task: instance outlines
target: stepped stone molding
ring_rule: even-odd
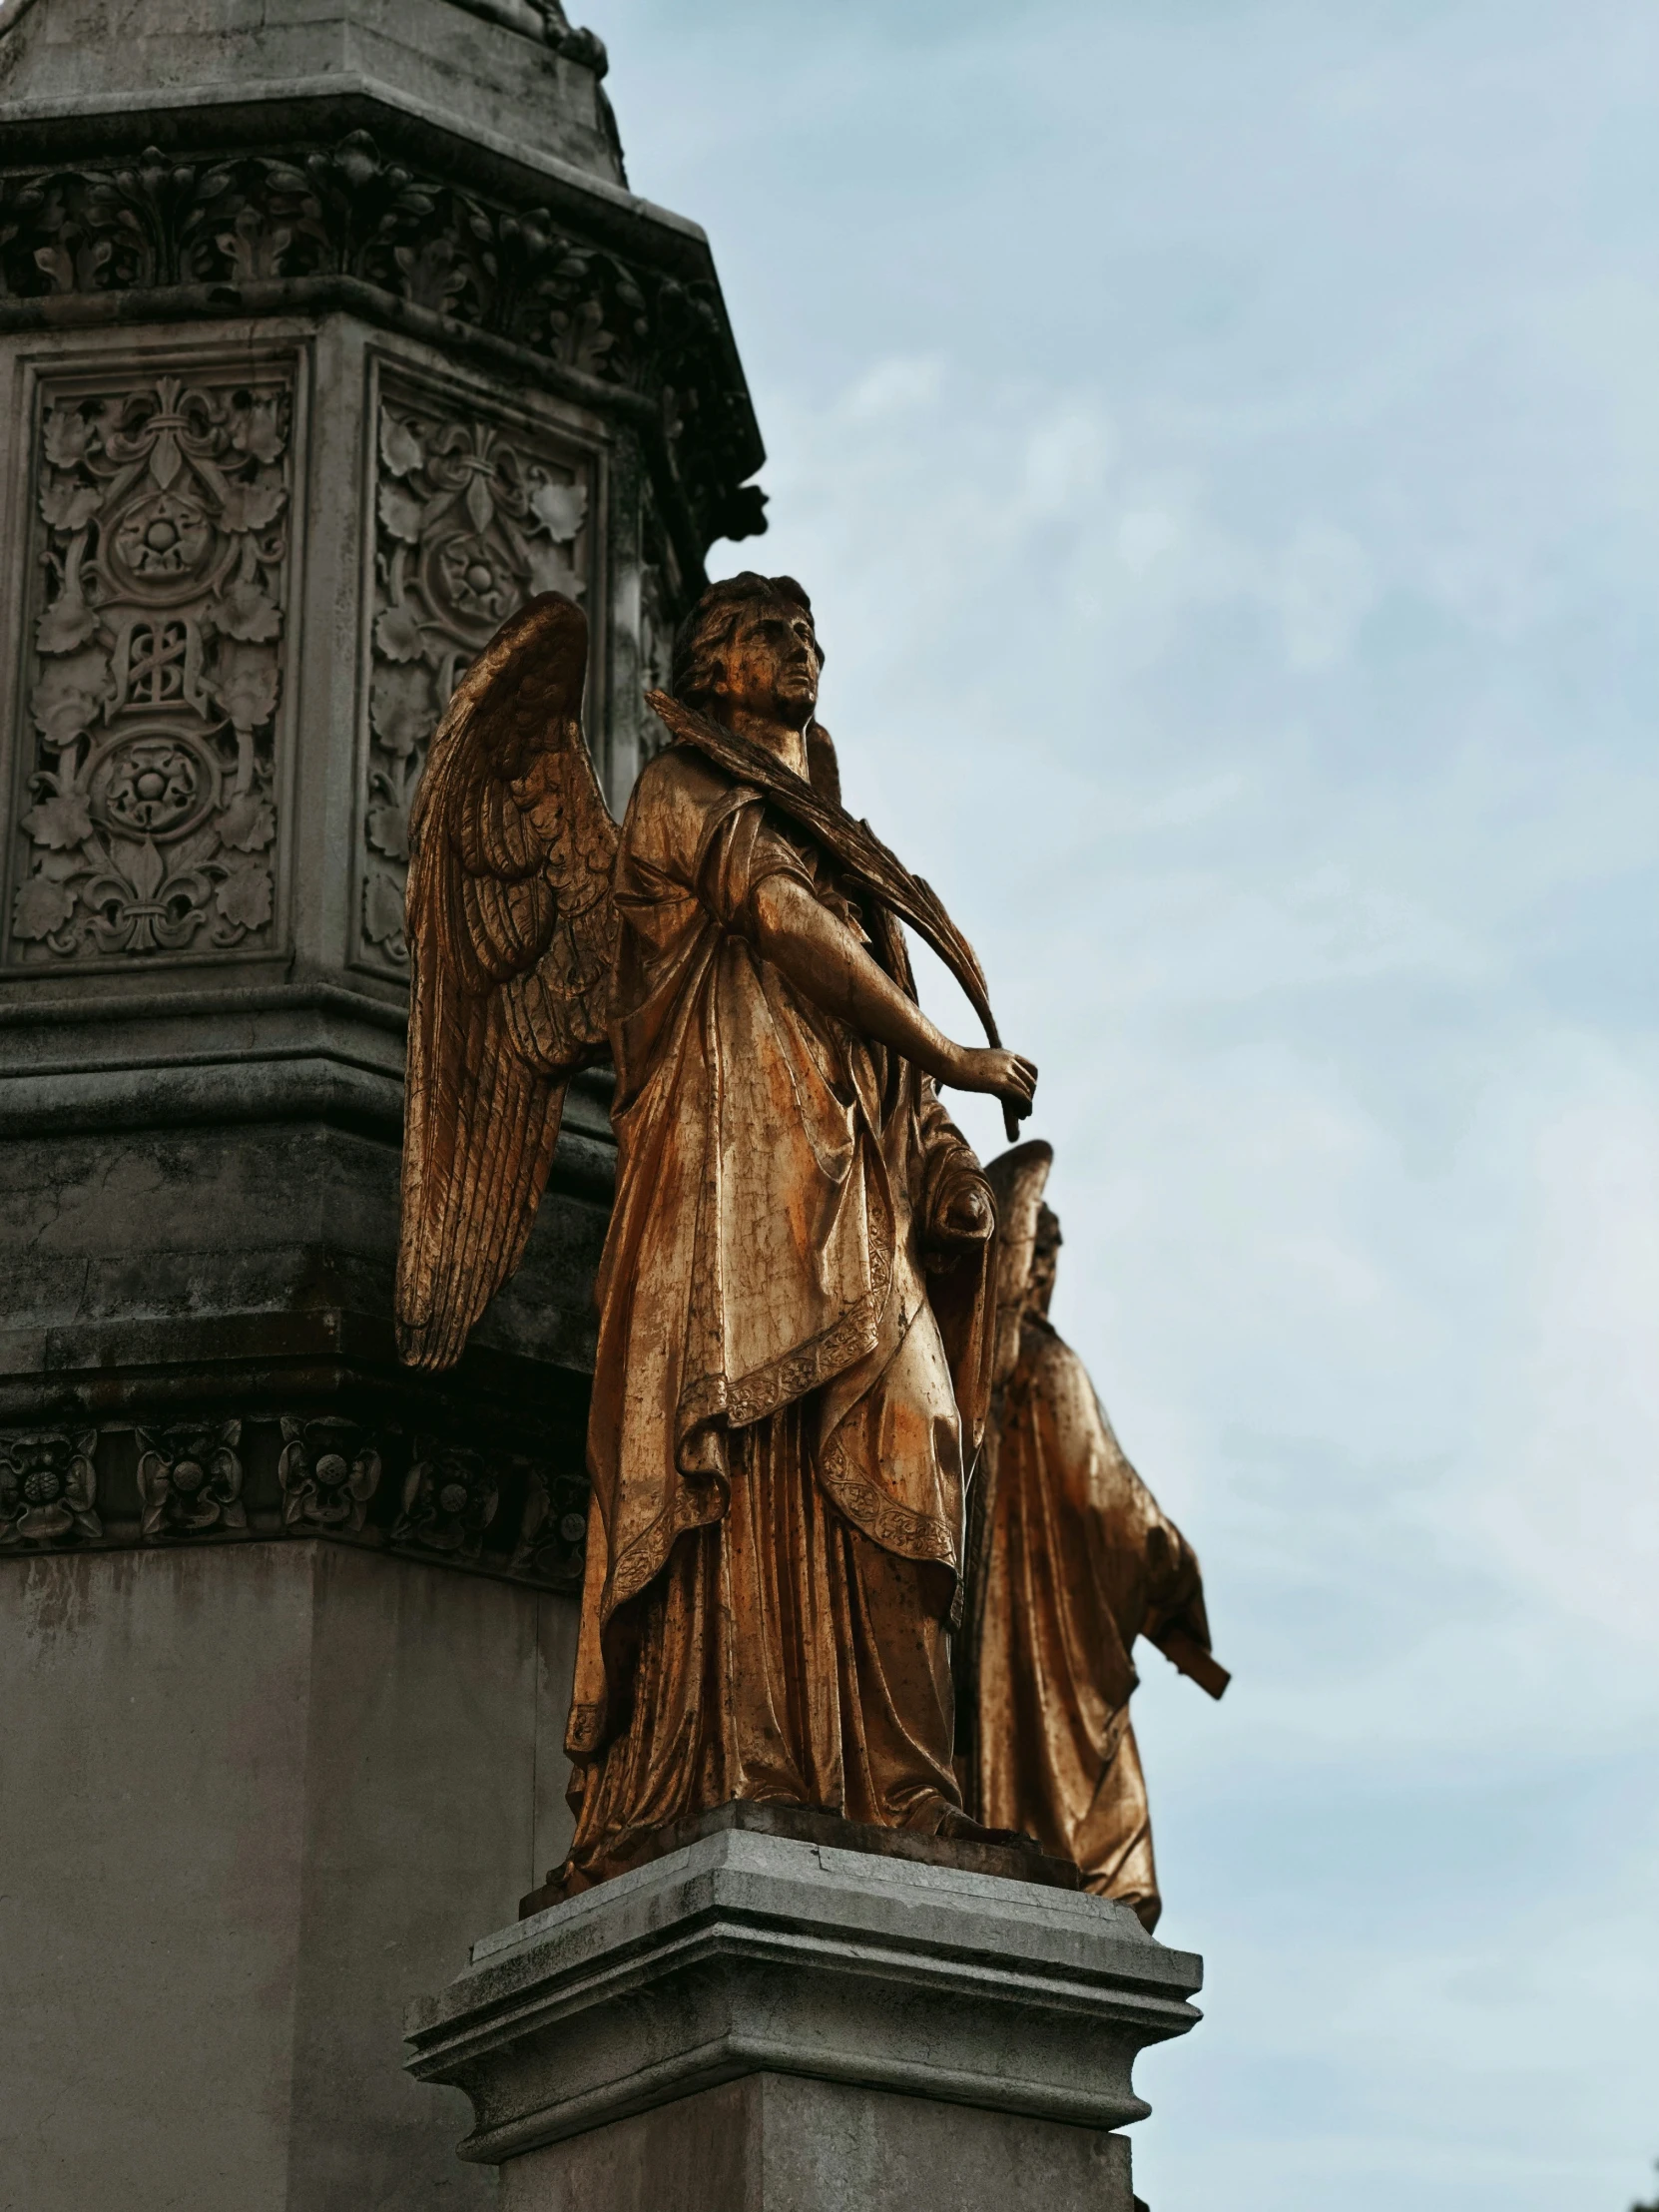
[[[462,385],[422,379],[376,355],[371,365],[372,481],[368,491],[376,530],[365,652],[365,775],[359,859],[363,869],[357,959],[406,977],[409,958],[402,928],[409,812],[436,725],[457,681],[505,618],[533,594],[555,589],[585,603],[592,600],[594,521],[599,503],[599,454]],[[602,700],[590,699],[590,722],[602,722]],[[591,682],[602,684],[602,661]]]
[[[290,348],[229,358],[211,351],[131,368],[118,380],[107,359],[36,376],[28,405],[27,638],[22,690],[32,741],[23,753],[5,960],[9,967],[116,965],[145,954],[198,957],[273,950],[280,938],[276,859],[289,718],[296,453],[304,443],[298,354]]]
[[[501,2169],[501,2202],[515,2212],[664,2203],[663,2175],[679,2177],[670,2202],[688,2212],[724,2212],[736,2205],[819,2212],[1043,2205],[1055,2212],[1132,2212],[1128,2143],[1111,2132],[1149,2113],[1131,2077],[1138,2052],[1196,2025],[1202,1959],[1155,1942],[1122,1904],[973,1865],[1002,1854],[902,1838],[794,1808],[732,1804],[657,1840],[671,1848],[601,1885],[520,1919],[475,1942],[467,1971],[407,2013],[408,2069],[418,2080],[463,2088],[474,2110],[460,2156]]]

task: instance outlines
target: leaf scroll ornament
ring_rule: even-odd
[[[379,397],[375,593],[367,693],[367,787],[362,800],[363,880],[360,923],[364,955],[376,965],[407,973],[403,907],[410,810],[431,739],[455,685],[506,617],[543,591],[557,590],[579,601],[586,595],[590,552],[591,464],[556,438],[498,418],[457,397],[441,400],[389,377]]]

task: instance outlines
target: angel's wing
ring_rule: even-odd
[[[519,1263],[547,1180],[569,1076],[606,1055],[605,1021],[617,924],[610,883],[619,834],[599,786],[579,721],[588,655],[587,618],[569,598],[547,592],[510,619],[461,681],[437,732],[412,812],[406,925],[413,966],[396,1307],[399,1354],[407,1364],[435,1370],[454,1364],[489,1299]]]

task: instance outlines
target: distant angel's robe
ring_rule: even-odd
[[[1017,1365],[1005,1388],[995,1437],[987,1523],[977,1539],[984,1587],[977,1593],[975,1813],[986,1824],[1022,1830],[1081,1868],[1087,1889],[1131,1904],[1150,1930],[1161,1912],[1144,1778],[1128,1709],[1137,1678],[1132,1655],[1136,1637],[1178,1627],[1207,1650],[1210,1644],[1198,1559],[1123,1453],[1080,1360],[1043,1318],[1026,1317]]]
[[[977,1440],[988,1390],[987,1248],[930,1278],[925,1231],[977,1164],[919,1071],[812,1006],[755,947],[752,900],[769,876],[795,875],[908,985],[897,924],[843,896],[811,839],[698,754],[676,746],[646,767],[628,809],[614,881],[622,925],[613,1003],[619,1186],[597,1291],[601,1317],[589,1438],[592,1503],[576,1683],[568,1735],[577,1826],[570,1877],[597,1880],[643,1835],[737,1796],[818,1804],[859,1819],[929,1828],[956,1802],[947,1634],[961,1560],[964,1456]]]

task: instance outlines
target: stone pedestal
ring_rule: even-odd
[[[409,2015],[410,2069],[421,2080],[464,2088],[475,2115],[460,2156],[500,2166],[503,2212],[998,2212],[1039,2203],[1046,2212],[1131,2212],[1129,2145],[1117,2130],[1147,2113],[1130,2080],[1137,2051],[1190,2028],[1202,1962],[1157,1943],[1126,1909],[1088,1896],[952,1865],[940,1847],[918,1862],[739,1826],[732,1824],[474,1944],[469,1971]]]
[[[0,1658],[4,1786],[0,1791],[0,2207],[5,2212],[395,2212],[491,2205],[492,2176],[458,2168],[451,2151],[465,2103],[418,2089],[399,2068],[404,2007],[460,1953],[481,1914],[506,1916],[533,1868],[560,1854],[569,1832],[561,1732],[576,1625],[575,1600],[320,1540],[40,1557],[15,1567]]]

